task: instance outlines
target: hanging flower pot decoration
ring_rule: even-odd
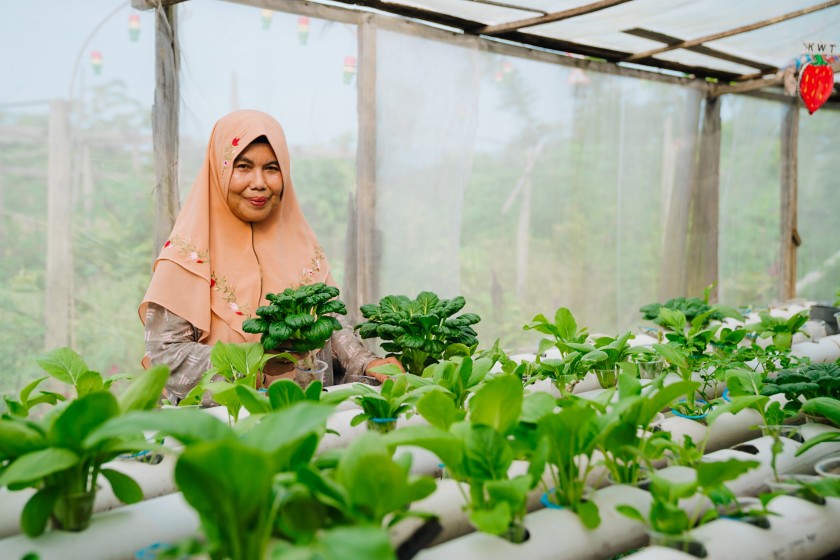
[[[97,76],[101,74],[102,60],[102,55],[100,51],[91,51],[90,56],[90,62],[94,72]]]
[[[271,25],[273,14],[272,10],[268,9],[262,9],[261,12],[262,30],[269,30]]]
[[[306,16],[300,16],[298,19],[298,36],[300,44],[305,46],[307,43],[309,34],[310,26],[310,18]]]
[[[140,30],[140,16],[136,14],[129,15],[128,27],[129,33],[129,37],[132,42],[137,42],[139,38]]]
[[[344,61],[343,76],[343,82],[345,85],[349,85],[356,73],[357,69],[357,64],[356,57],[350,55],[346,56]]]
[[[810,114],[812,114],[820,108],[828,99],[833,91],[834,81],[834,72],[830,65],[825,61],[821,55],[816,55],[813,62],[804,65],[800,71],[799,86],[799,94]]]

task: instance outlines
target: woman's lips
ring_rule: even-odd
[[[268,199],[265,197],[255,197],[253,198],[249,198],[247,199],[250,204],[255,207],[262,207],[267,203]]]

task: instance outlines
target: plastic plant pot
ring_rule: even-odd
[[[614,366],[611,368],[594,369],[593,371],[600,386],[605,389],[615,387],[617,380],[617,376],[616,367]]]
[[[709,412],[705,412],[700,414],[687,414],[683,413],[676,409],[672,408],[671,412],[676,416],[687,419],[701,421],[706,418]],[[700,404],[704,405],[708,403],[705,400],[699,399],[695,399],[695,404]],[[681,399],[677,402],[686,402],[686,399]]]
[[[53,526],[57,529],[76,532],[86,530],[90,524],[93,511],[93,506],[96,494],[96,490],[89,492],[64,494],[60,495],[55,505],[52,515],[52,520]]]
[[[658,378],[663,373],[664,362],[661,360],[653,360],[655,361],[637,362],[636,365],[638,366],[640,378],[652,380]]]
[[[328,366],[326,362],[315,359],[311,369],[306,368],[301,365],[301,362],[296,363],[294,368],[295,374],[295,380],[304,390],[313,382],[317,380],[318,381],[324,382],[324,377]]]
[[[834,456],[823,459],[815,464],[814,468],[819,476],[829,478],[840,478],[840,455]]]
[[[392,431],[395,429],[397,422],[397,418],[369,418],[366,422],[368,430],[383,433],[387,433]]]
[[[694,539],[688,534],[671,534],[661,533],[654,531],[649,531],[649,544],[652,546],[661,546],[666,547],[680,551],[698,558],[703,558],[707,557],[707,552],[704,545],[700,542]]]

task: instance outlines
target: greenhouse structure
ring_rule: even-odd
[[[31,0],[2,6],[0,42],[5,48],[0,95],[0,271],[5,319],[0,326],[0,560],[205,558],[214,560],[655,559],[819,560],[840,557],[840,178],[835,160],[840,141],[840,0]]]

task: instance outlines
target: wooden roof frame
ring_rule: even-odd
[[[840,0],[824,0],[809,7],[702,37],[688,40],[636,27],[626,29],[624,33],[664,43],[662,47],[638,53],[626,52],[528,33],[528,28],[553,22],[570,19],[614,7],[634,0],[600,0],[560,12],[546,13],[534,8],[518,5],[516,0],[470,0],[476,3],[542,14],[534,17],[496,25],[487,25],[454,15],[385,0],[330,0],[331,5],[301,0],[301,12],[318,11],[318,6],[335,10],[335,4],[343,4],[366,10],[373,10],[452,29],[465,34],[495,39],[562,53],[598,59],[614,64],[631,63],[649,67],[655,70],[684,73],[697,79],[721,83],[744,82],[749,85],[736,84],[717,87],[719,92],[744,92],[779,86],[781,81],[778,75],[782,69],[768,63],[750,60],[709,47],[704,43],[748,32],[840,5]],[[756,69],[755,73],[745,74],[654,58],[658,54],[683,49]],[[159,3],[163,6],[173,5],[187,0],[132,0],[132,6],[139,9],[152,9]],[[270,7],[275,3],[278,9],[288,10],[289,2],[272,0],[231,0],[240,3]],[[840,89],[836,85],[831,101],[840,99]]]

